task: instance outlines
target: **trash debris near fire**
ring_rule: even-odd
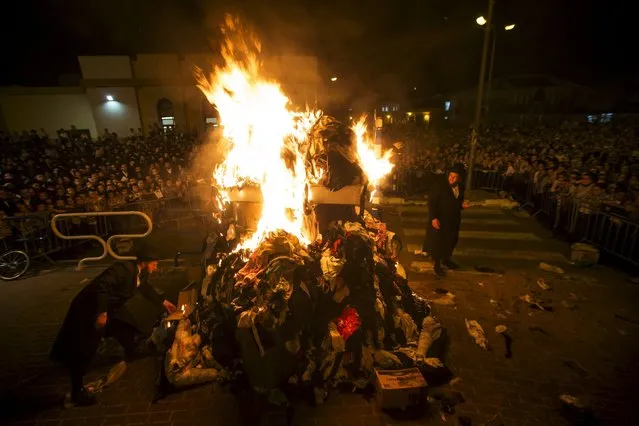
[[[471,320],[465,319],[466,328],[470,336],[474,339],[475,343],[485,350],[488,350],[488,341],[485,336],[484,331],[480,324],[475,320]]]
[[[544,270],[542,271],[550,272],[558,274],[564,274],[564,270],[562,268],[543,262],[542,261],[539,265],[539,269]]]
[[[508,327],[505,325],[497,325],[495,328],[495,332],[499,334],[503,334],[507,332],[508,331]]]
[[[546,291],[551,290],[551,286],[546,283],[543,277],[541,277],[537,280],[537,284],[542,290]]]
[[[524,301],[530,305],[535,307],[542,311],[546,310],[541,304],[539,301],[535,299],[532,295],[527,294],[525,295],[520,296],[520,300]]]
[[[427,296],[426,298],[430,303],[442,306],[452,306],[456,304],[456,296],[449,291],[442,293],[435,291]]]

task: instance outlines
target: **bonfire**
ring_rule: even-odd
[[[223,200],[229,200],[228,191],[252,186],[261,192],[261,212],[255,231],[242,237],[237,245],[221,253],[213,249],[206,251],[207,275],[203,283],[203,301],[189,318],[182,319],[167,358],[166,372],[170,382],[177,387],[228,376],[241,358],[243,371],[254,390],[274,390],[286,383],[311,386],[319,403],[327,387],[345,382],[364,387],[370,382],[375,368],[399,368],[424,364],[432,337],[419,334],[423,321],[430,325],[420,332],[432,334],[434,321],[425,302],[411,292],[398,261],[401,244],[385,225],[366,211],[334,221],[318,236],[310,195],[312,185],[325,184],[332,178],[327,156],[326,131],[340,126],[320,111],[295,109],[278,84],[263,77],[260,59],[261,46],[256,38],[244,30],[237,18],[227,17],[223,27],[222,55],[225,63],[208,76],[196,69],[199,87],[219,112],[222,125],[222,143],[229,147],[224,160],[213,172],[213,180]],[[372,194],[393,168],[391,151],[376,155],[363,116],[350,130],[353,149],[343,155],[359,168],[359,183],[364,183]],[[193,368],[202,369],[196,374],[186,374]],[[217,244],[212,237],[208,246]]]

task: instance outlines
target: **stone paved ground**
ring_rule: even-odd
[[[323,406],[314,407],[298,402],[293,419],[295,425],[365,426],[390,425],[458,425],[460,415],[479,425],[497,416],[506,425],[555,425],[569,424],[560,414],[559,394],[566,393],[579,397],[588,404],[605,425],[633,425],[633,409],[637,406],[636,385],[639,381],[639,311],[639,287],[629,284],[625,277],[602,267],[580,270],[572,268],[564,262],[567,274],[559,276],[539,271],[530,255],[511,254],[525,252],[556,253],[558,242],[544,242],[546,235],[531,221],[490,213],[466,217],[465,231],[489,230],[488,234],[466,233],[460,242],[460,262],[465,269],[438,281],[429,272],[409,271],[412,288],[426,297],[436,288],[445,288],[456,295],[456,306],[433,306],[433,312],[446,328],[444,361],[458,379],[454,384],[438,388],[440,392],[461,392],[466,402],[457,405],[455,415],[441,416],[438,403],[432,403],[418,419],[406,420],[407,415],[381,413],[373,403],[360,395],[334,392]],[[81,286],[80,280],[98,274],[96,268],[80,273],[66,269],[0,285],[0,332],[3,342],[0,354],[0,386],[4,392],[0,404],[0,424],[45,425],[128,425],[140,424],[187,425],[285,424],[282,412],[271,411],[259,419],[248,416],[255,406],[230,394],[227,388],[209,385],[171,395],[157,404],[152,404],[156,368],[154,359],[139,360],[131,364],[123,378],[102,394],[99,406],[62,410],[61,399],[67,388],[66,378],[45,358],[70,300]],[[385,219],[393,229],[412,230],[420,228],[411,223],[423,220],[424,210],[386,209]],[[489,341],[490,351],[483,351],[468,336],[464,324],[465,318],[479,320]],[[517,298],[533,291],[546,298],[553,312],[542,312],[530,308]],[[512,340],[512,359],[505,358],[505,340],[493,330],[497,324],[507,324]],[[472,265],[480,262],[506,269],[504,274],[483,274],[472,271]],[[166,286],[185,279],[178,272],[165,274],[159,281]],[[506,320],[498,318],[490,299],[497,300],[508,313]],[[553,288],[546,293],[538,289],[536,282],[542,275]],[[403,254],[402,263],[408,265],[421,261],[407,251]],[[108,363],[98,358],[92,374],[104,372]],[[421,236],[403,236],[408,244],[418,244]],[[493,236],[503,232],[514,232],[510,239]],[[522,235],[527,233],[539,236],[539,241]],[[486,253],[469,250],[487,247]]]

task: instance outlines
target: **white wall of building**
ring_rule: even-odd
[[[79,56],[78,59],[82,75],[84,79],[132,79],[130,57],[121,55],[122,56]]]
[[[77,129],[88,129],[93,137],[97,136],[97,130],[89,102],[85,93],[29,93],[0,93],[0,107],[7,132],[19,132],[32,129],[38,130],[42,128],[53,138],[56,134],[60,128],[69,129],[71,125],[75,125]]]
[[[95,88],[87,88],[87,96],[99,135],[103,134],[105,128],[122,136],[128,135],[130,127],[136,130],[141,126],[137,106],[135,89],[131,87],[99,87]],[[107,96],[111,96],[113,101],[107,100]]]

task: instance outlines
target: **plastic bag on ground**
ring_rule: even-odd
[[[422,329],[419,336],[416,353],[416,357],[421,360],[425,359],[428,352],[434,341],[440,337],[442,333],[442,326],[431,316],[427,316],[422,323]]]
[[[488,349],[488,341],[485,336],[484,331],[480,324],[475,320],[469,320],[465,319],[466,328],[470,336],[474,339],[475,343],[483,349],[486,350]]]
[[[539,269],[543,270],[547,272],[552,272],[558,274],[564,274],[564,270],[562,268],[543,262],[542,261],[539,265]]]

